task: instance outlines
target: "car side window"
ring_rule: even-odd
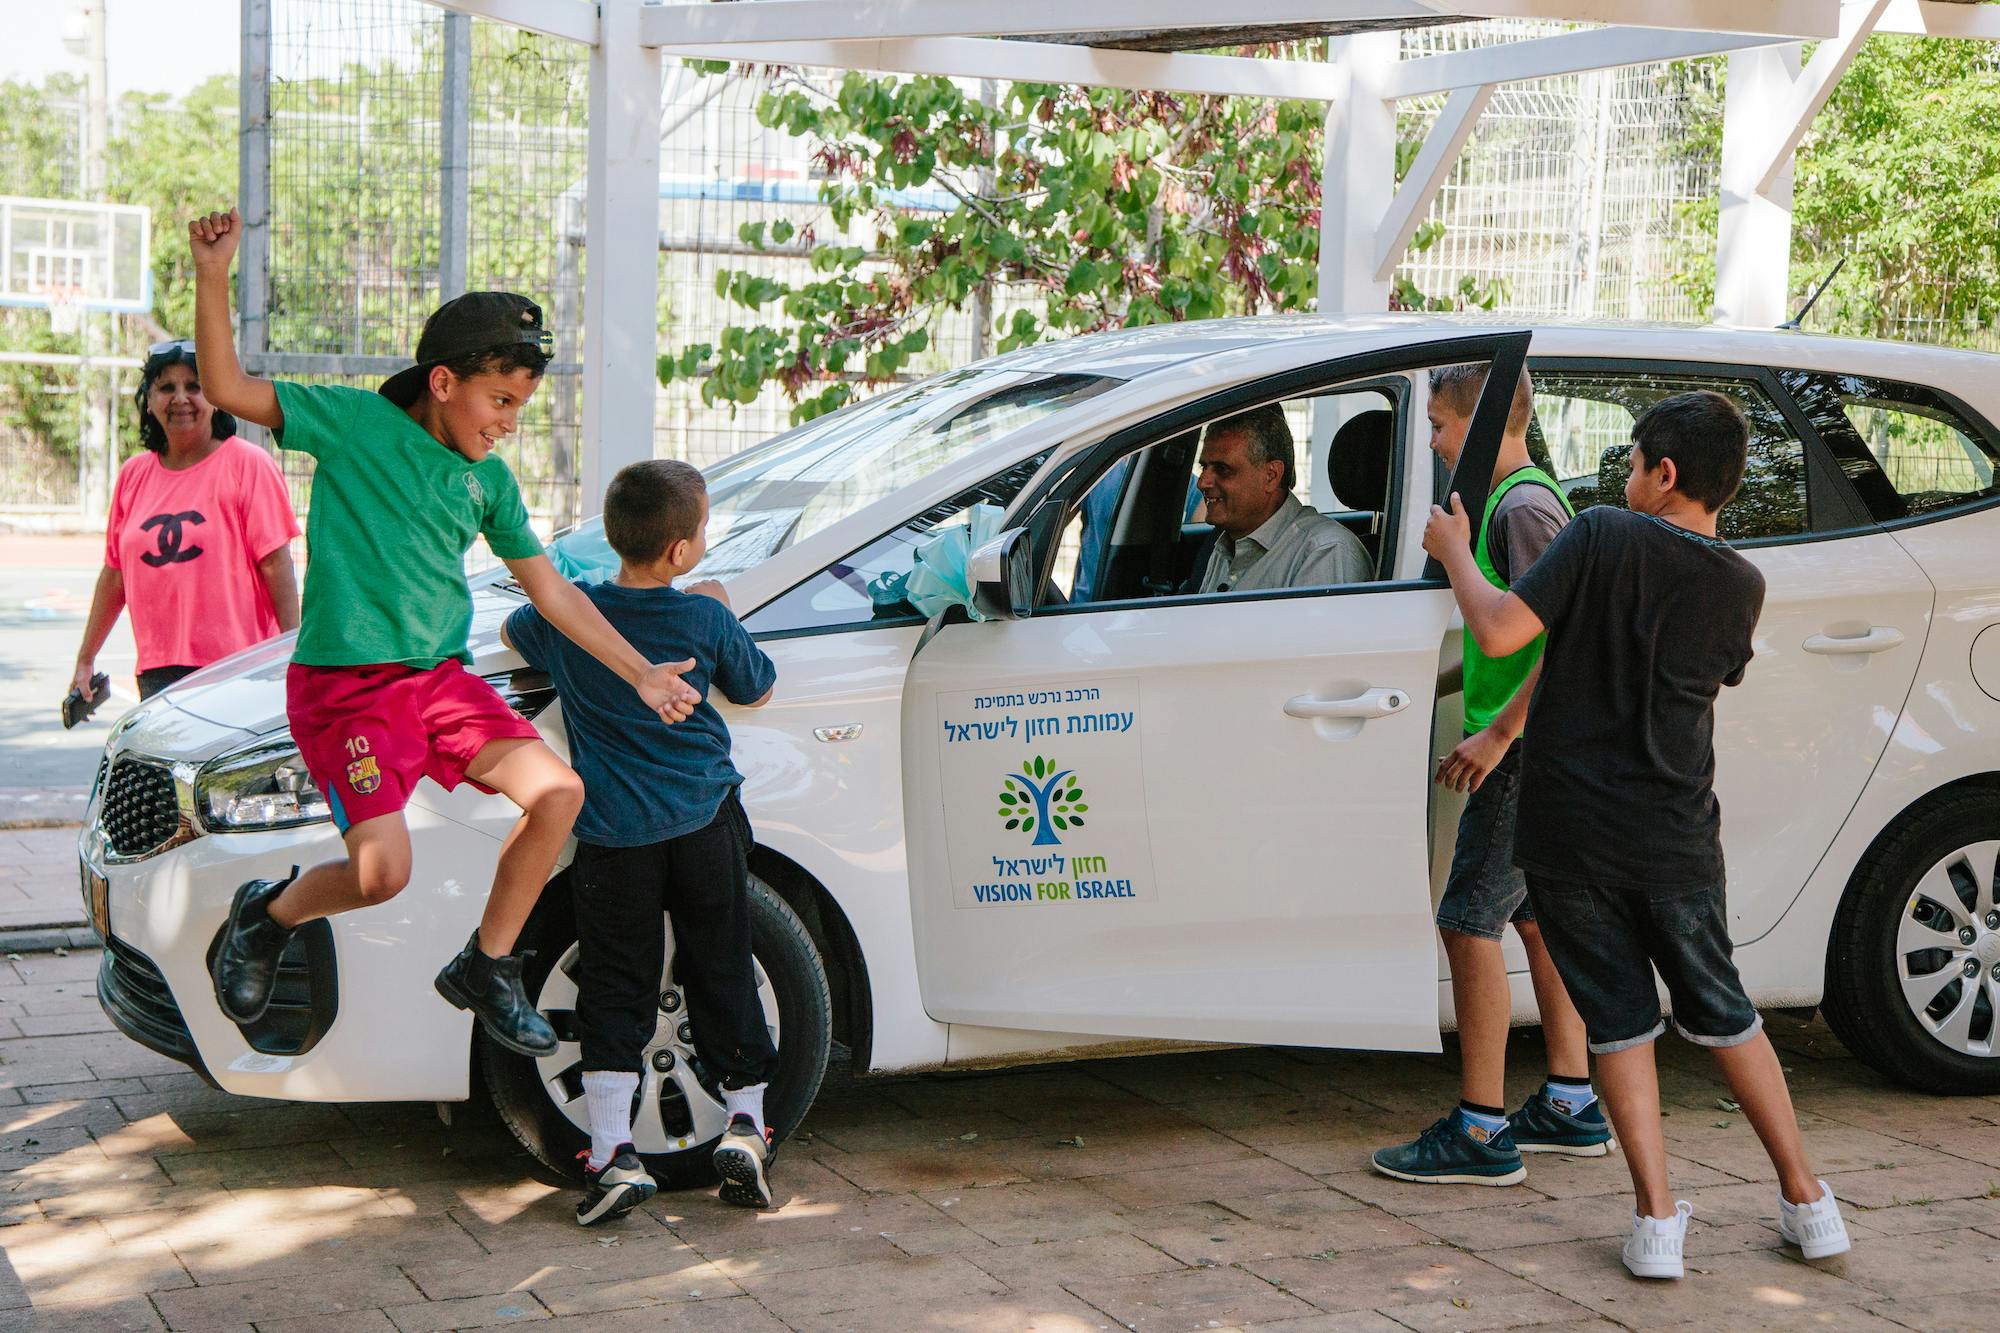
[[[2000,496],[2000,452],[1940,395],[1928,388],[1862,376],[1786,371],[1780,376],[1879,523],[1914,518],[1964,503]]]
[[[1050,602],[1088,606],[1137,599],[1234,592],[1262,592],[1372,580],[1386,524],[1395,442],[1396,399],[1381,387],[1349,388],[1277,402],[1255,425],[1238,424],[1216,436],[1207,428],[1192,429],[1125,455],[1106,467],[1064,518],[1050,570]],[[1247,480],[1251,447],[1261,450],[1266,437],[1282,458],[1282,441],[1290,441],[1292,476],[1277,492],[1280,512],[1271,512],[1272,496]],[[1235,514],[1241,525],[1255,524],[1273,544],[1268,549],[1251,536],[1233,562],[1216,554],[1233,505],[1239,510],[1255,505],[1254,518]],[[1328,444],[1313,448],[1315,419],[1322,423]],[[1268,556],[1272,565],[1256,575],[1250,571]]]
[[[1712,390],[1730,397],[1744,413],[1752,430],[1742,487],[1718,517],[1718,534],[1730,541],[1796,536],[1811,530],[1805,445],[1771,397],[1754,381],[1720,375],[1642,372],[1576,371],[1533,369],[1535,413],[1530,442],[1543,445],[1572,507],[1579,510],[1597,505],[1625,506],[1624,488],[1630,465],[1632,427],[1640,416],[1662,399],[1685,391]]]
[[[779,596],[747,617],[744,625],[754,634],[808,631],[921,623],[927,618],[899,596],[901,578],[912,570],[920,544],[954,524],[964,525],[973,505],[988,504],[1005,509],[1048,460],[1051,451],[1044,451],[931,508]]]

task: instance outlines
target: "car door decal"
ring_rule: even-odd
[[[1038,690],[1002,693],[958,692],[938,695],[940,773],[953,906],[958,908],[1070,906],[1140,900],[1154,896],[1140,726],[1140,692],[1137,678],[1116,678]]]

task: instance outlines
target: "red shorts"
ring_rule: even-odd
[[[355,823],[403,810],[418,780],[427,776],[449,791],[465,779],[465,770],[488,741],[539,737],[531,723],[509,708],[494,689],[453,658],[427,670],[396,664],[332,667],[291,663],[287,675],[287,711],[293,736],[313,781],[328,800],[336,826],[344,833]]]

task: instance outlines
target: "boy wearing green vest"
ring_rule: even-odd
[[[1540,664],[1541,640],[1503,658],[1484,655],[1468,632],[1462,641],[1466,739],[1441,763],[1436,781],[1469,795],[1437,921],[1449,964],[1461,1051],[1461,1102],[1413,1141],[1376,1151],[1371,1163],[1382,1175],[1422,1183],[1514,1184],[1524,1179],[1523,1151],[1598,1156],[1610,1151],[1611,1133],[1589,1083],[1585,1030],[1553,966],[1527,902],[1525,876],[1514,864],[1514,828],[1519,778],[1519,743]],[[1524,369],[1514,396],[1475,550],[1478,568],[1495,587],[1505,589],[1535,562],[1572,514],[1555,480],[1532,463],[1526,437],[1532,414],[1532,384]],[[1513,1005],[1500,941],[1510,920],[1526,947],[1549,1059],[1547,1080],[1511,1117],[1504,1108],[1505,1051]],[[1439,367],[1430,378],[1431,448],[1454,469],[1489,368],[1482,363]]]

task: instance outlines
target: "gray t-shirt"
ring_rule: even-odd
[[[1503,495],[1493,515],[1488,534],[1488,554],[1501,578],[1510,584],[1531,567],[1570,519],[1566,506],[1547,486],[1537,483],[1522,483]]]

